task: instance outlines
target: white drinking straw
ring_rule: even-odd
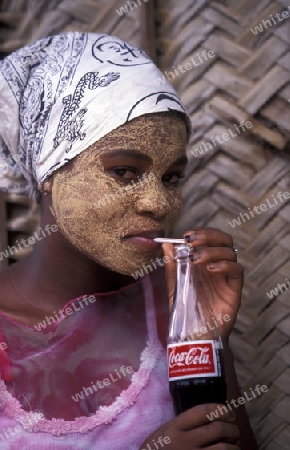
[[[158,243],[164,243],[181,244],[185,244],[185,243],[184,239],[165,238],[155,238],[152,240]]]

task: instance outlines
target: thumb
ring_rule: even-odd
[[[168,243],[163,243],[162,246],[165,258],[165,271],[169,301],[169,311],[171,312],[174,297],[176,281],[176,263],[174,257],[174,247],[172,244]]]

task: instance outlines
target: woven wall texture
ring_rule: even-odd
[[[245,267],[245,286],[242,306],[232,338],[237,370],[242,389],[247,392],[258,384],[267,384],[269,392],[246,404],[259,445],[262,450],[289,450],[290,438],[290,358],[289,354],[290,326],[289,302],[290,294],[289,228],[290,206],[288,199],[277,195],[289,191],[289,166],[290,34],[290,18],[282,12],[290,11],[285,1],[261,0],[257,2],[246,0],[207,1],[199,0],[156,0],[156,44],[158,64],[180,94],[190,113],[194,130],[188,151],[189,165],[183,191],[185,207],[176,229],[176,234],[196,226],[214,226],[230,233],[240,251],[239,259]],[[140,22],[145,6],[141,6],[120,17],[115,10],[127,2],[83,0],[45,1],[3,0],[0,21],[10,26],[0,30],[0,51],[11,51],[38,38],[65,30],[84,30],[115,34],[137,45],[141,42]],[[7,222],[7,229],[22,232],[21,223],[32,223],[31,214],[18,210],[15,218]]]

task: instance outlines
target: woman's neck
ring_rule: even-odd
[[[97,293],[114,291],[133,283],[133,278],[113,272],[88,258],[76,249],[64,238],[60,232],[55,232],[38,241],[33,252],[27,257],[3,272],[6,294],[13,297],[15,302],[17,295],[21,303],[25,302],[34,309],[47,312],[62,308],[70,300],[85,294],[89,295]],[[14,291],[13,295],[10,290]]]

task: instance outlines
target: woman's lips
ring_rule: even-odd
[[[126,242],[131,243],[140,248],[147,251],[155,251],[159,249],[160,249],[161,244],[159,243],[154,242],[152,238],[147,238],[143,236],[128,236],[130,237],[125,237],[124,240]]]

